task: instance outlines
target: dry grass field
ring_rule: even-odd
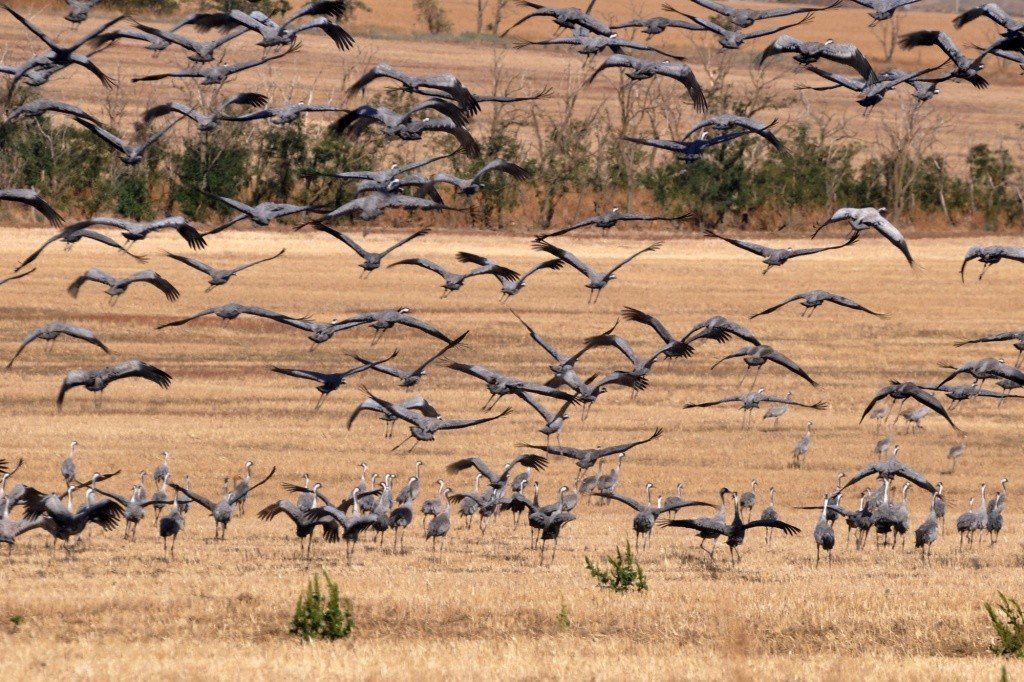
[[[31,276],[0,287],[0,358],[11,357],[28,331],[55,319],[88,326],[112,348],[112,357],[80,342],[60,340],[49,353],[35,343],[0,380],[5,441],[0,458],[27,461],[15,480],[55,490],[69,441],[78,440],[80,472],[123,470],[108,486],[126,495],[140,468],[151,472],[169,449],[173,476],[210,497],[251,458],[258,478],[276,466],[275,480],[254,493],[245,516],[232,521],[225,541],[213,541],[213,520],[194,506],[172,562],[166,560],[149,511],[134,544],[95,529],[69,560],[39,533],[22,536],[8,561],[0,551],[0,666],[13,679],[139,677],[280,679],[286,676],[413,679],[624,679],[996,679],[1005,664],[1010,680],[1024,675],[1024,666],[989,653],[992,632],[982,605],[1002,592],[1024,598],[1024,515],[1019,504],[1024,405],[970,402],[953,414],[969,437],[968,452],[950,475],[945,454],[957,437],[935,414],[922,433],[898,435],[903,460],[945,486],[950,518],[929,566],[910,548],[854,551],[839,523],[834,565],[815,567],[812,532],[818,513],[790,508],[819,502],[839,471],[851,473],[874,459],[875,427],[856,423],[866,402],[889,379],[939,381],[946,365],[988,355],[1015,357],[1011,346],[954,348],[957,338],[1019,328],[1020,264],[998,264],[981,282],[957,277],[968,239],[912,239],[911,248],[922,267],[912,271],[894,248],[876,237],[762,274],[759,259],[716,241],[674,239],[627,267],[592,307],[577,272],[541,273],[507,306],[500,305],[495,281],[476,280],[443,301],[436,276],[415,268],[384,269],[361,281],[353,254],[323,234],[240,230],[219,234],[198,258],[225,267],[287,249],[285,257],[250,270],[207,294],[205,278],[161,255],[185,250],[179,238],[158,234],[135,248],[183,292],[176,304],[140,284],[111,306],[99,285],[87,284],[75,300],[64,289],[92,265],[125,276],[140,266],[93,243],[47,250]],[[547,379],[547,358],[512,315],[512,308],[563,351],[612,326],[624,305],[654,313],[678,333],[716,313],[739,320],[793,293],[815,288],[831,290],[891,315],[883,320],[828,306],[804,320],[795,305],[749,323],[759,337],[796,361],[821,383],[817,389],[772,366],[758,380],[770,393],[831,402],[829,412],[790,411],[778,429],[740,429],[741,411],[730,407],[684,411],[685,403],[737,393],[742,364],[711,365],[740,343],[701,345],[694,358],[656,364],[649,388],[632,401],[626,389],[601,397],[584,423],[575,409],[561,437],[564,444],[591,446],[624,442],[664,427],[666,435],[625,458],[620,492],[639,498],[650,481],[661,496],[686,483],[686,497],[712,501],[721,485],[744,492],[758,478],[758,515],[773,485],[781,516],[804,531],[766,546],[760,532],[749,533],[740,565],[731,567],[725,550],[710,563],[691,533],[659,528],[641,557],[650,591],[622,596],[599,589],[584,567],[584,557],[602,558],[632,538],[630,509],[581,503],[551,566],[530,549],[528,530],[501,516],[484,534],[455,525],[442,553],[433,555],[415,520],[403,554],[362,542],[348,565],[343,545],[314,544],[312,560],[302,559],[290,523],[257,521],[255,513],[308,471],[337,499],[358,480],[360,461],[404,484],[420,459],[425,500],[441,477],[458,491],[472,488],[471,474],[446,475],[448,462],[473,455],[498,464],[520,453],[517,442],[543,442],[538,417],[523,402],[505,398],[514,413],[480,428],[446,433],[410,453],[391,449],[408,431],[400,424],[390,442],[372,413],[345,427],[363,385],[386,398],[408,397],[386,377],[364,373],[314,411],[314,385],[272,373],[271,365],[336,371],[353,365],[350,355],[401,353],[394,363],[411,368],[438,347],[434,339],[400,328],[372,348],[368,329],[344,332],[312,353],[302,332],[265,321],[208,319],[156,332],[156,325],[234,301],[323,320],[400,305],[451,335],[471,330],[466,344],[450,356],[535,381]],[[304,38],[301,53],[234,82],[231,88],[266,90],[277,103],[298,99],[340,103],[352,77],[381,60],[414,72],[453,71],[475,90],[490,91],[497,63],[504,77],[521,73],[523,91],[562,86],[594,66],[564,51],[510,50],[511,42],[422,36],[411,19],[411,0],[389,0],[351,23],[359,47],[340,54],[322,36]],[[182,66],[184,56],[117,45],[96,58],[123,85],[116,95],[101,92],[92,78],[69,69],[55,78],[50,93],[105,114],[126,106],[117,127],[126,134],[141,109],[170,98],[193,98],[196,90],[164,84],[130,85],[131,77]],[[1018,73],[992,67],[983,108],[973,87],[951,84],[935,102],[951,122],[940,141],[956,151],[979,142],[1016,149]],[[343,642],[302,644],[286,632],[299,592],[320,569],[332,575],[354,607],[355,631]],[[455,251],[471,250],[523,271],[539,259],[525,236],[455,233],[438,221],[434,233],[402,250],[456,268]],[[135,358],[154,363],[175,377],[168,392],[143,381],[116,382],[99,408],[83,389],[73,389],[59,415],[53,403],[65,372]],[[958,551],[954,522],[983,481],[994,489],[1002,475],[1011,479],[1005,530],[998,544]],[[438,365],[417,388],[448,418],[479,417],[488,393],[481,384]],[[881,52],[864,9],[842,8],[792,31],[797,37],[851,40],[877,61]],[[845,115],[858,140],[871,141],[892,107],[863,116],[849,95],[807,92],[786,116]],[[567,238],[558,242],[596,265],[611,266],[651,236],[626,229],[607,239]],[[0,227],[0,271],[7,272],[52,233],[44,228]],[[39,49],[9,17],[0,17],[1,61],[12,64]],[[545,503],[577,475],[572,463],[556,460],[539,476]],[[51,2],[20,2],[43,27],[73,36]],[[654,352],[658,339],[648,328],[622,321],[617,330],[641,352]],[[817,429],[805,468],[793,469],[790,453],[810,418]],[[606,349],[586,355],[580,374],[619,369],[623,358]],[[473,0],[446,2],[458,34],[473,29]],[[909,13],[901,30],[949,26],[951,14]],[[767,68],[782,92],[804,79],[781,57]],[[600,106],[614,95],[611,76],[583,92],[583,107]],[[659,0],[621,3],[614,17],[658,13]],[[983,42],[995,33],[980,21],[954,35],[962,42]],[[368,247],[382,247],[407,230],[380,227],[364,239]],[[918,489],[910,498],[912,528],[925,518],[929,499]],[[550,35],[550,24],[538,19],[515,34],[535,40]],[[691,56],[702,47],[680,36],[658,43]],[[928,65],[924,54],[897,52],[897,67]],[[689,122],[693,109],[681,98],[678,116]],[[729,77],[750,80],[743,63]],[[259,53],[239,46],[232,59]],[[843,502],[855,505],[858,485]]]
[[[933,415],[920,435],[899,436],[906,462],[945,484],[951,517],[929,567],[910,549],[853,551],[840,538],[834,566],[815,568],[811,533],[817,514],[788,507],[818,501],[838,471],[852,472],[871,459],[876,433],[856,420],[873,391],[891,378],[938,380],[941,365],[987,354],[951,346],[964,335],[1015,328],[1019,265],[999,265],[981,282],[959,283],[956,270],[968,241],[919,239],[911,246],[922,267],[911,272],[897,252],[876,238],[762,275],[757,260],[720,243],[679,239],[637,261],[588,309],[581,278],[571,272],[541,274],[510,306],[563,350],[610,325],[626,304],[649,310],[680,331],[715,313],[739,319],[790,293],[820,286],[891,314],[885,321],[827,307],[805,320],[793,308],[750,322],[756,333],[808,369],[822,383],[819,391],[772,367],[760,375],[770,392],[831,401],[833,410],[812,415],[818,430],[804,469],[790,469],[790,454],[808,415],[791,411],[778,430],[741,430],[739,409],[682,410],[684,402],[735,393],[740,367],[707,368],[737,344],[701,346],[695,358],[657,364],[649,389],[632,402],[624,389],[601,398],[585,423],[571,419],[561,438],[566,445],[616,443],[665,427],[665,437],[625,458],[621,491],[638,497],[647,481],[667,496],[681,480],[689,497],[711,500],[721,485],[744,491],[755,476],[761,483],[758,513],[772,485],[783,517],[805,531],[766,547],[761,533],[750,532],[739,566],[707,562],[690,533],[659,529],[641,559],[651,585],[646,594],[619,596],[599,589],[583,568],[584,556],[603,557],[631,536],[629,509],[580,504],[577,521],[566,527],[554,564],[541,566],[525,531],[503,516],[485,534],[456,528],[439,556],[413,531],[403,555],[362,543],[347,566],[342,545],[315,544],[313,561],[302,560],[289,522],[258,522],[254,512],[281,495],[279,484],[309,471],[335,496],[352,487],[361,461],[404,480],[422,458],[425,494],[440,475],[460,490],[472,486],[471,475],[445,476],[444,465],[466,455],[500,462],[518,453],[517,441],[542,442],[537,417],[516,401],[511,416],[474,430],[447,433],[411,453],[393,452],[373,414],[344,429],[362,383],[387,397],[405,397],[388,379],[364,374],[314,413],[313,385],[272,374],[269,365],[332,369],[350,366],[349,353],[402,352],[395,362],[410,367],[437,345],[410,331],[391,332],[372,350],[367,330],[348,331],[311,354],[302,333],[269,323],[240,320],[223,327],[212,319],[157,332],[155,325],[216,304],[238,301],[322,319],[402,304],[449,333],[471,330],[466,347],[454,355],[536,381],[545,378],[546,359],[498,298],[494,282],[476,281],[444,301],[431,274],[417,270],[386,269],[361,282],[353,258],[323,235],[244,232],[221,234],[201,256],[224,266],[287,248],[287,254],[206,295],[200,277],[159,254],[182,247],[164,236],[140,245],[155,267],[183,291],[175,305],[150,290],[131,290],[112,308],[99,288],[87,286],[75,301],[63,289],[89,265],[127,274],[135,264],[87,244],[43,254],[34,275],[2,287],[1,353],[8,357],[27,330],[56,318],[96,329],[119,360],[139,357],[171,372],[175,381],[167,392],[145,382],[122,381],[108,389],[101,409],[79,388],[58,415],[53,402],[62,377],[70,367],[100,367],[110,360],[92,347],[60,341],[49,355],[36,344],[3,376],[5,459],[26,458],[19,480],[54,489],[69,440],[78,439],[80,471],[124,469],[111,486],[124,492],[139,469],[153,470],[162,449],[170,450],[173,476],[191,473],[194,490],[211,495],[250,458],[258,476],[277,466],[276,480],[253,494],[246,516],[231,522],[225,542],[212,541],[213,522],[201,509],[191,513],[174,562],[166,562],[149,513],[132,545],[115,533],[92,532],[72,561],[50,551],[43,535],[25,535],[0,567],[0,643],[5,671],[18,678],[154,676],[275,679],[288,675],[414,678],[620,679],[625,676],[716,679],[932,679],[996,678],[1004,662],[987,653],[991,634],[982,605],[999,591],[1024,595],[1021,515],[1016,486],[1021,477],[1021,406],[967,403],[956,417],[971,443],[954,475],[943,474],[954,433]],[[323,568],[355,605],[353,638],[336,644],[301,645],[286,633],[296,597],[310,575]],[[959,552],[951,523],[983,480],[994,486],[1003,474],[1012,480],[1005,531],[998,545]],[[525,239],[500,242],[492,236],[434,234],[406,249],[450,265],[457,249],[482,253],[521,269],[536,260]],[[450,417],[478,416],[487,394],[481,385],[437,366],[418,390]],[[611,264],[636,246],[637,239],[562,240],[595,264]],[[49,234],[41,229],[0,231],[0,263],[12,266]],[[545,499],[576,476],[573,464],[555,460],[539,478]],[[655,348],[648,329],[623,322],[618,330],[645,352]],[[602,351],[584,358],[587,372],[614,369],[622,360]],[[925,518],[927,498],[915,489],[910,504],[913,527]],[[366,241],[380,247],[398,231],[381,230]],[[1020,664],[1006,663],[1011,679],[1024,672]]]

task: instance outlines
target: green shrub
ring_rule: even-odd
[[[623,593],[633,590],[640,592],[645,591],[648,587],[645,575],[641,568],[628,540],[627,541],[625,552],[616,546],[616,557],[606,557],[606,561],[610,566],[610,570],[603,569],[591,561],[589,557],[585,557],[585,566],[601,587],[610,589],[617,593]]]
[[[996,635],[997,639],[991,646],[991,650],[998,655],[1017,657],[1024,657],[1024,611],[1017,600],[1007,597],[999,591],[999,603],[995,605],[986,602],[985,607]]]
[[[420,20],[426,24],[428,32],[434,34],[451,33],[453,26],[439,0],[414,0],[413,4],[416,12]]]
[[[313,576],[303,593],[299,596],[289,632],[309,641],[316,639],[336,640],[348,637],[351,633],[354,625],[350,601],[340,599],[338,585],[325,573],[324,577],[327,588],[326,598],[321,590],[319,576]]]
[[[200,189],[215,195],[242,198],[244,189],[250,176],[250,164],[251,154],[238,133],[224,134],[185,139],[182,150],[171,157],[172,174],[177,180],[172,191],[172,201],[180,206],[183,213],[190,218],[202,218],[210,208],[219,214],[229,213],[230,208],[196,191]],[[283,201],[286,197],[277,199]]]

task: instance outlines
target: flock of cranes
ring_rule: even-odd
[[[408,370],[393,363],[404,351],[370,357],[353,355],[354,366],[337,371],[274,366],[267,371],[314,383],[319,395],[314,410],[355,375],[372,372],[394,379],[398,387],[415,388],[435,366],[479,381],[485,417],[443,417],[424,395],[396,400],[390,390],[367,390],[346,421],[350,430],[363,412],[374,412],[385,424],[385,439],[400,421],[409,427],[410,450],[451,430],[474,428],[505,417],[513,408],[492,412],[505,397],[526,404],[546,442],[516,446],[530,451],[497,468],[478,456],[455,460],[443,472],[451,484],[461,471],[476,471],[475,486],[460,491],[442,479],[422,479],[420,461],[401,488],[395,472],[372,473],[364,462],[357,483],[342,486],[333,501],[313,475],[282,485],[295,498],[280,498],[257,513],[262,521],[288,516],[307,557],[318,528],[328,543],[344,540],[348,559],[366,532],[382,545],[389,530],[396,553],[419,514],[424,535],[436,552],[455,527],[477,523],[482,534],[506,511],[516,529],[524,512],[542,563],[550,540],[552,562],[562,530],[583,513],[580,502],[618,502],[635,511],[632,527],[638,546],[646,547],[657,527],[692,530],[712,559],[721,539],[736,563],[748,530],[764,527],[769,546],[774,532],[799,535],[772,487],[757,519],[757,480],[745,492],[720,487],[718,503],[684,499],[682,483],[673,494],[654,497],[655,484],[647,483],[641,500],[619,491],[627,453],[663,436],[661,427],[642,440],[585,448],[562,444],[561,430],[572,415],[586,421],[594,404],[610,390],[624,390],[637,399],[671,358],[692,358],[711,343],[745,342],[711,363],[709,371],[730,360],[742,360],[751,382],[748,392],[685,405],[687,409],[738,403],[745,426],[762,404],[774,426],[791,409],[826,410],[829,403],[771,394],[757,382],[769,364],[817,387],[811,372],[737,321],[716,315],[678,335],[651,313],[628,306],[606,331],[583,338],[575,352],[566,355],[512,310],[527,336],[552,359],[539,381],[524,379],[483,364],[447,360],[473,331],[444,330],[405,307],[360,312],[327,322],[234,302],[162,322],[157,330],[181,327],[211,316],[226,323],[245,314],[307,334],[311,352],[347,330],[369,327],[372,348],[396,325],[411,330],[427,358]],[[218,127],[266,121],[286,126],[311,113],[340,114],[328,130],[354,138],[375,133],[400,142],[445,134],[457,151],[384,169],[320,168],[310,174],[356,184],[353,198],[338,206],[265,202],[252,206],[235,198],[194,190],[236,212],[229,220],[204,232],[179,215],[145,222],[95,215],[70,224],[34,189],[0,189],[0,201],[28,205],[58,229],[0,285],[28,276],[50,245],[95,242],[142,263],[150,259],[132,248],[158,231],[172,231],[193,251],[203,250],[227,229],[268,226],[290,218],[312,238],[352,251],[362,279],[383,268],[418,267],[424,283],[439,279],[442,299],[462,290],[471,281],[493,284],[503,303],[518,295],[539,273],[576,270],[593,304],[628,265],[661,248],[660,241],[639,248],[605,271],[551,240],[589,228],[606,233],[622,222],[684,221],[689,215],[660,216],[613,209],[536,237],[532,245],[542,260],[521,273],[482,254],[458,251],[453,258],[468,269],[458,271],[413,253],[430,229],[406,233],[381,252],[371,252],[336,226],[341,219],[375,221],[394,211],[447,211],[487,190],[494,173],[519,182],[531,176],[524,166],[498,158],[486,160],[470,178],[424,170],[458,153],[477,158],[483,153],[468,126],[484,104],[534,100],[547,95],[506,99],[477,93],[452,74],[413,75],[380,63],[347,88],[351,99],[383,80],[418,99],[406,112],[366,102],[349,109],[301,102],[269,106],[269,98],[258,92],[234,93],[206,112],[175,100],[147,109],[143,123],[171,120],[138,143],[126,142],[78,105],[34,97],[8,111],[5,126],[40,116],[61,116],[98,137],[128,165],[141,163],[148,149],[177,125],[189,122],[213,135]],[[11,68],[8,95],[46,85],[55,73],[73,66],[89,70],[106,88],[116,85],[91,57],[113,42],[136,42],[151,51],[181,50],[189,64],[178,70],[132,78],[132,83],[181,78],[212,86],[229,84],[233,75],[298,53],[300,33],[323,34],[341,51],[352,47],[355,39],[338,22],[348,8],[345,0],[317,0],[277,22],[257,11],[194,13],[166,30],[115,16],[70,44],[62,44],[9,6],[2,9],[48,48]],[[665,12],[685,18],[641,18],[609,27],[588,11],[519,2],[530,11],[512,25],[545,16],[572,33],[528,45],[573,45],[584,55],[612,52],[586,80],[592,82],[608,69],[622,69],[633,82],[658,77],[676,80],[702,117],[681,139],[626,138],[695,161],[710,147],[753,134],[784,154],[773,125],[723,111],[707,117],[708,100],[691,66],[647,42],[668,29],[711,32],[725,49],[740,49],[745,41],[779,33],[835,6],[745,10],[706,0],[693,1],[718,17],[713,21],[664,5]],[[275,466],[255,479],[251,460],[233,485],[227,476],[219,496],[193,490],[190,477],[172,477],[167,452],[151,476],[160,487],[149,496],[143,470],[129,493],[116,472],[78,476],[74,444],[61,467],[62,495],[14,482],[22,464],[0,460],[0,540],[12,549],[17,537],[33,530],[44,530],[71,550],[91,523],[109,531],[125,520],[124,540],[133,541],[149,508],[170,557],[190,508],[204,507],[214,519],[214,538],[222,540],[252,493],[276,476]],[[880,546],[904,544],[910,530],[925,562],[942,533],[946,511],[942,487],[900,461],[890,426],[888,435],[874,450],[881,458],[823,493],[812,540],[831,562],[836,540],[833,523],[844,517],[859,550],[872,529]],[[1024,27],[991,4],[959,15],[956,27],[985,15],[1006,29],[1000,39],[969,58],[940,30],[903,35],[904,48],[937,47],[947,61],[915,73],[877,72],[856,46],[832,42],[803,42],[782,34],[761,53],[759,61],[789,53],[809,72],[858,93],[862,106],[874,106],[888,92],[907,84],[921,101],[935,97],[941,81],[986,83],[979,73],[988,58],[1024,61]],[[937,394],[946,394],[953,405],[970,398],[1004,399],[1023,386],[1024,332],[1011,331],[963,341],[957,345],[1014,342],[1017,364],[987,358],[958,365],[942,382],[893,381],[870,398],[863,414],[883,424],[898,416],[912,426],[934,411],[961,433]],[[810,235],[838,222],[851,229],[844,242],[813,248],[776,248],[707,231],[713,237],[762,258],[765,273],[794,259],[854,246],[865,233],[877,232],[915,266],[907,241],[879,207],[839,208]],[[73,369],[62,379],[55,403],[60,411],[70,390],[80,387],[98,396],[118,379],[141,378],[167,390],[172,374],[146,361],[134,359],[95,369]],[[67,286],[72,298],[90,281],[104,285],[112,306],[137,283],[150,284],[174,304],[180,289],[153,268],[119,276],[93,266]],[[956,524],[961,546],[983,531],[996,543],[1008,494],[1004,477],[999,494],[987,499],[985,486]],[[840,294],[812,288],[750,314],[752,320],[799,301],[808,317],[825,303],[884,319],[883,314]],[[283,249],[249,262],[223,268],[187,255],[165,252],[162,257],[203,274],[212,290],[245,271],[288,256]],[[36,340],[77,339],[112,353],[95,331],[55,321],[28,332],[7,368]],[[575,463],[578,477],[544,504],[533,472],[543,472],[553,457]],[[971,247],[960,267],[979,259],[984,270],[1003,259],[1024,262],[1024,248]],[[617,328],[623,321],[658,337],[661,346],[651,355],[639,354]],[[248,38],[267,51],[259,59],[232,63],[223,57],[227,44]],[[589,376],[577,372],[579,361],[610,348],[623,364]],[[931,494],[930,514],[914,530],[907,501],[912,485]],[[887,21],[898,8],[917,0],[855,0],[871,9],[873,21]],[[794,467],[802,466],[813,447],[813,421],[792,449]],[[861,491],[857,508],[841,506],[845,489],[872,477],[879,483]],[[68,21],[82,24],[97,1],[74,0]],[[824,60],[852,69],[857,76],[830,73],[815,65]],[[764,20],[800,16],[784,26],[746,31]],[[714,515],[677,519],[684,509],[718,508]],[[615,31],[636,28],[647,40],[627,40]],[[963,438],[949,452],[953,467],[965,450]],[[212,42],[190,37],[188,31],[221,33]],[[965,373],[974,383],[949,385]],[[86,500],[76,507],[72,498],[83,489]],[[922,405],[918,410],[902,410],[909,399]],[[897,502],[894,479],[905,479]],[[981,388],[992,379],[1003,391]],[[653,51],[664,60],[636,57]],[[436,496],[419,501],[434,486]]]

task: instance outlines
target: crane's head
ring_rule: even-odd
[[[312,489],[314,494],[318,492],[322,485],[320,482],[315,482]]]
[[[396,311],[400,314],[407,314],[411,312],[411,309],[407,307],[401,307]]]
[[[148,474],[146,470],[141,470],[139,474],[140,476],[140,483],[144,483],[144,481]]]

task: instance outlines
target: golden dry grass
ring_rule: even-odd
[[[680,239],[628,267],[597,304],[587,309],[581,278],[571,272],[541,274],[511,306],[562,349],[574,348],[589,333],[607,328],[625,304],[649,310],[680,331],[716,312],[738,319],[794,291],[818,287],[843,293],[893,316],[885,321],[827,308],[802,321],[793,308],[751,323],[753,329],[820,379],[817,391],[773,367],[760,377],[769,391],[832,401],[833,410],[813,415],[818,431],[804,470],[790,469],[790,453],[808,415],[791,412],[778,431],[740,430],[738,409],[682,410],[685,401],[735,393],[739,367],[706,368],[730,346],[703,345],[694,359],[656,365],[651,387],[633,402],[624,390],[602,397],[586,423],[571,419],[562,442],[585,445],[619,442],[663,426],[667,435],[625,459],[622,492],[637,496],[649,480],[665,495],[683,480],[689,496],[710,500],[721,484],[743,491],[752,478],[777,488],[780,513],[805,531],[766,548],[759,533],[751,532],[739,567],[706,562],[689,533],[658,531],[641,559],[652,584],[645,595],[618,596],[599,590],[583,569],[583,556],[604,556],[630,536],[630,510],[582,504],[563,537],[554,566],[540,566],[525,532],[501,517],[485,535],[456,527],[441,558],[413,532],[405,555],[360,545],[349,567],[341,547],[315,543],[313,562],[302,561],[287,521],[256,521],[255,511],[279,496],[278,484],[310,470],[336,496],[354,484],[360,460],[405,479],[420,457],[427,495],[439,475],[464,490],[472,476],[444,476],[446,463],[473,454],[497,463],[517,453],[514,442],[539,440],[537,418],[521,403],[508,418],[475,430],[449,433],[409,454],[392,452],[372,414],[344,430],[361,382],[390,398],[404,395],[382,377],[364,375],[313,413],[313,386],[268,372],[270,364],[328,369],[349,366],[348,353],[401,350],[400,365],[410,366],[428,352],[415,332],[393,332],[373,351],[366,330],[345,333],[311,354],[301,332],[258,321],[204,322],[156,332],[155,324],[234,300],[323,319],[403,304],[446,331],[473,330],[459,357],[538,381],[545,377],[545,358],[498,300],[494,282],[475,281],[443,302],[432,275],[416,270],[384,270],[361,282],[352,256],[323,235],[229,232],[212,241],[202,259],[227,265],[287,247],[287,254],[206,295],[198,275],[158,256],[165,249],[181,251],[180,242],[164,235],[140,245],[155,267],[183,290],[180,302],[170,305],[152,290],[131,290],[113,309],[95,286],[72,301],[63,290],[73,277],[93,264],[121,274],[138,269],[126,259],[87,244],[43,254],[36,274],[3,287],[2,350],[7,357],[29,329],[55,318],[93,327],[121,359],[144,358],[175,375],[169,392],[143,382],[122,381],[108,390],[101,410],[79,388],[58,416],[52,404],[62,376],[69,367],[98,367],[111,360],[92,348],[63,340],[48,356],[37,344],[3,378],[7,459],[27,458],[19,480],[54,489],[68,441],[78,439],[81,471],[125,469],[111,486],[124,492],[138,469],[152,470],[166,447],[175,477],[190,472],[196,491],[211,494],[250,457],[258,475],[277,465],[277,479],[253,495],[247,515],[232,522],[226,542],[212,542],[212,520],[200,511],[191,513],[174,562],[166,563],[149,514],[132,546],[115,533],[94,532],[72,562],[50,552],[42,535],[23,536],[10,561],[0,561],[0,636],[5,670],[25,679],[67,674],[99,678],[143,674],[232,679],[312,675],[537,679],[646,677],[735,679],[994,678],[1003,662],[986,652],[991,634],[981,605],[999,590],[1022,595],[1021,516],[1013,486],[1000,544],[959,553],[954,532],[940,539],[930,568],[912,550],[852,551],[839,542],[835,566],[814,568],[813,513],[788,508],[820,499],[839,469],[850,472],[871,459],[876,433],[856,421],[869,395],[890,378],[937,379],[941,364],[982,356],[987,349],[956,350],[951,342],[963,335],[1014,328],[1020,266],[999,265],[980,283],[960,284],[955,271],[968,241],[920,239],[911,245],[923,268],[913,273],[893,249],[876,238],[760,276],[756,259],[722,244]],[[953,433],[932,415],[921,435],[900,436],[907,462],[946,484],[952,522],[981,481],[1020,480],[1020,406],[967,404],[957,418],[972,440],[955,475],[942,475]],[[301,646],[285,633],[295,598],[311,573],[324,568],[354,602],[357,629],[350,640],[333,645]],[[451,265],[458,248],[483,253],[521,269],[537,259],[524,238],[434,234],[405,249]],[[449,416],[478,416],[487,392],[478,384],[436,366],[419,389]],[[565,240],[570,249],[599,264],[610,264],[637,246],[637,239]],[[49,234],[46,230],[4,230],[0,234],[0,262],[12,265]],[[539,477],[546,500],[576,475],[574,465],[557,460]],[[626,323],[618,329],[645,352],[656,347],[649,330]],[[601,372],[622,362],[604,351],[587,357],[582,368]],[[925,517],[926,496],[916,490],[910,500],[914,527]],[[370,246],[384,245],[397,231],[368,236]],[[20,628],[6,624],[11,614],[25,617]],[[558,625],[563,605],[572,625]],[[1008,662],[1011,679],[1024,669]]]

